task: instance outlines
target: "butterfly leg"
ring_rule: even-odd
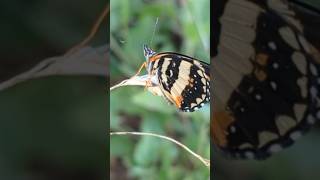
[[[144,62],[140,67],[138,71],[134,76],[136,76],[140,74],[141,70],[145,67],[146,67],[146,62]]]
[[[147,90],[147,88],[152,86],[152,83],[150,78],[149,77],[146,81],[146,84],[144,90]],[[139,75],[142,69],[146,67],[146,66],[147,65],[145,61],[140,67],[138,71],[134,76],[135,76]]]
[[[152,87],[151,77],[150,79],[149,77],[146,81],[146,84],[144,90],[147,90],[148,87]]]

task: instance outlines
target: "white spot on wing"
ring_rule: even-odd
[[[205,78],[201,78],[201,82],[205,85],[206,83],[204,82],[206,82]]]
[[[294,131],[296,132],[292,132],[290,135],[290,138],[295,141],[302,136],[302,133],[298,131]]]
[[[162,72],[165,72],[167,69],[170,63],[169,59],[168,61],[167,59],[166,57],[162,65]],[[163,83],[164,81],[167,86],[168,79],[167,81],[167,77],[165,73],[162,73],[161,76]]]
[[[307,88],[307,79],[306,77],[302,77],[297,80],[297,84],[299,87],[301,92],[301,96],[304,98],[308,97],[307,96],[308,91]]]
[[[236,131],[236,128],[233,126],[230,127],[230,132],[233,133],[237,132]]]
[[[318,97],[317,96],[317,88],[313,86],[310,88],[311,97],[314,98]]]
[[[271,147],[269,149],[269,150],[271,153],[275,153],[281,151],[283,149],[281,145],[277,144],[275,144],[271,145]]]
[[[285,27],[283,27],[279,29],[279,32],[284,41],[293,48],[297,50],[301,49],[300,48],[297,40],[295,34],[292,29],[287,26]]]
[[[310,49],[309,44],[303,36],[299,35],[298,38],[302,46],[306,52],[310,54],[311,53]]]
[[[271,50],[276,50],[277,48],[276,44],[272,41],[273,42],[269,42],[268,44],[269,48],[273,49]]]
[[[277,117],[276,116],[275,122],[277,126],[278,130],[281,136],[282,135],[283,135],[287,133],[291,128],[296,126],[296,122],[292,117],[285,115],[281,115]]]
[[[240,145],[239,148],[239,149],[243,149],[252,148],[254,147],[250,144],[248,143],[244,143]]]
[[[275,133],[274,133],[267,131],[264,131],[260,132],[258,136],[259,138],[259,147],[261,147],[265,145],[271,141],[275,139],[278,139],[278,135]]]
[[[312,125],[313,124],[315,123],[315,119],[310,113],[307,118],[307,122]]]
[[[206,96],[203,94],[202,97],[203,101],[204,100]]]
[[[277,88],[277,84],[273,81],[271,81],[270,84],[273,90],[276,90]]]
[[[278,69],[279,68],[279,64],[275,62],[272,64],[272,65],[274,69]]]
[[[312,64],[310,64],[309,68],[310,66],[310,71],[312,75],[317,76],[318,76],[318,72],[316,67]]]
[[[202,102],[202,99],[200,98],[196,98],[197,105],[198,104]]]
[[[263,97],[259,94],[256,94],[255,96],[256,100],[260,101],[262,98]]]
[[[301,53],[297,51],[293,53],[292,58],[292,59],[295,64],[297,68],[302,74],[306,74],[307,63],[306,60],[305,56]]]
[[[245,157],[249,159],[253,159],[254,157],[254,153],[250,151],[246,151],[248,152],[245,152]]]
[[[297,121],[301,121],[303,119],[305,111],[306,111],[307,107],[305,104],[294,104],[293,108],[294,110],[295,115],[297,119]]]

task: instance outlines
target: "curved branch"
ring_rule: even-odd
[[[183,144],[176,140],[172,138],[165,136],[152,133],[142,132],[110,132],[110,136],[115,135],[129,135],[146,136],[150,136],[159,138],[171,141],[172,142],[181,147],[191,154],[193,156],[200,160],[206,167],[210,168],[210,160],[206,159],[192,151],[192,150]]]

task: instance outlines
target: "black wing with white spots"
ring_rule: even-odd
[[[216,55],[213,61],[213,70],[215,74],[215,96],[213,120],[211,130],[214,143],[226,153],[234,157],[263,159],[278,151],[290,145],[309,129],[314,122],[320,118],[320,102],[319,98],[320,80],[319,76],[320,70],[319,52],[304,38],[303,28],[298,18],[285,1],[270,1],[230,0],[221,2],[219,9],[223,9],[219,15],[215,32],[219,32],[219,39],[216,39]]]
[[[209,65],[196,59],[181,54],[169,52],[165,52],[153,55],[158,59],[153,62],[153,70],[157,76],[159,81],[159,86],[165,98],[174,105],[181,110],[187,112],[192,112],[202,107],[206,103],[210,101],[210,84]]]

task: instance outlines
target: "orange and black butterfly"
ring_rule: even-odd
[[[216,2],[213,10],[213,59],[211,64],[213,73],[215,75],[213,97],[213,107],[211,127],[211,133],[213,144],[230,156],[237,158],[245,158],[264,159],[290,145],[307,131],[320,117],[320,52],[311,42],[319,42],[319,34],[307,29],[301,15],[310,12],[309,19],[314,21],[320,18],[320,13],[309,11],[283,0],[266,0],[262,1],[244,0],[221,0]],[[319,20],[312,28],[319,27]]]
[[[146,76],[146,86],[153,94],[162,96],[170,103],[176,106],[180,110],[186,112],[192,112],[202,107],[206,103],[210,101],[210,77],[209,64],[188,56],[172,52],[167,52],[157,53],[145,45],[144,44],[143,48],[146,61],[139,70],[137,74],[140,72],[143,67],[146,67],[148,73]]]

